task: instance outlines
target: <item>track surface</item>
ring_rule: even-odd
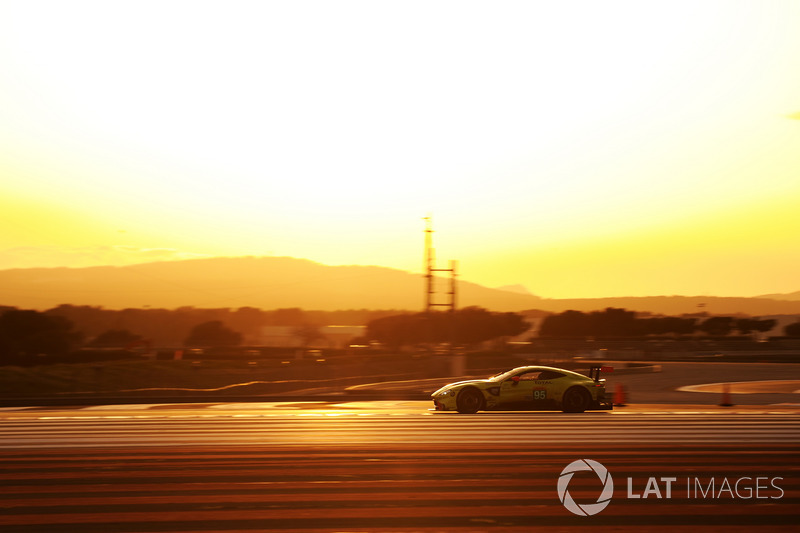
[[[112,407],[75,410],[7,410],[0,412],[0,494],[0,532],[58,532],[384,531],[529,531],[537,530],[670,531],[702,527],[704,531],[788,531],[800,529],[800,416],[794,412],[704,412],[666,411],[566,415],[559,413],[496,413],[467,416],[427,412],[427,403],[266,406],[244,410],[234,405]],[[562,506],[556,489],[560,473],[569,463],[584,458],[601,462],[614,479],[613,497],[607,508],[593,516],[576,516]],[[593,472],[577,472],[569,483],[569,494],[580,504],[596,502],[603,485]]]

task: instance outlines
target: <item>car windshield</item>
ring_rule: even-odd
[[[512,376],[515,372],[520,369],[516,368],[513,369],[507,370],[494,375],[487,378],[491,381],[496,382],[500,382],[505,380]]]

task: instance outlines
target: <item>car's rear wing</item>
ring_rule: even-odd
[[[596,382],[600,382],[600,374],[603,372],[613,372],[614,368],[610,366],[596,365],[590,366],[589,377]]]

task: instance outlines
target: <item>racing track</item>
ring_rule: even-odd
[[[338,405],[264,405],[243,409],[241,405],[133,406],[65,410],[11,409],[0,411],[1,510],[0,528],[4,532],[104,532],[339,531],[531,531],[541,525],[552,531],[592,528],[605,531],[666,531],[701,526],[708,531],[788,531],[800,525],[800,417],[795,410],[702,412],[670,411],[566,414],[556,413],[481,413],[469,416],[427,412],[427,402]],[[601,462],[611,474],[615,484],[611,504],[599,514],[588,517],[574,516],[561,505],[555,487],[563,467],[583,457]],[[597,476],[582,472],[569,483],[569,492],[578,503],[594,503],[602,488]],[[716,497],[697,495],[695,479],[705,491],[713,478],[716,493],[724,480],[746,479],[738,496],[723,491]],[[662,497],[641,498],[650,477],[655,477]],[[759,497],[745,498],[747,485],[761,485]],[[662,478],[676,477],[668,500]],[[628,498],[627,478],[637,498]]]

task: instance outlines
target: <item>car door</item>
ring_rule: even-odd
[[[561,396],[565,388],[569,385],[567,377],[562,373],[554,370],[544,369],[537,377],[532,388],[532,397],[533,409],[553,409],[557,405],[556,398]]]
[[[500,395],[500,402],[502,407],[506,409],[528,409],[533,406],[535,395],[546,395],[546,391],[541,392],[541,387],[537,382],[541,373],[539,370],[534,370],[515,375],[511,378],[507,379],[501,384]]]

